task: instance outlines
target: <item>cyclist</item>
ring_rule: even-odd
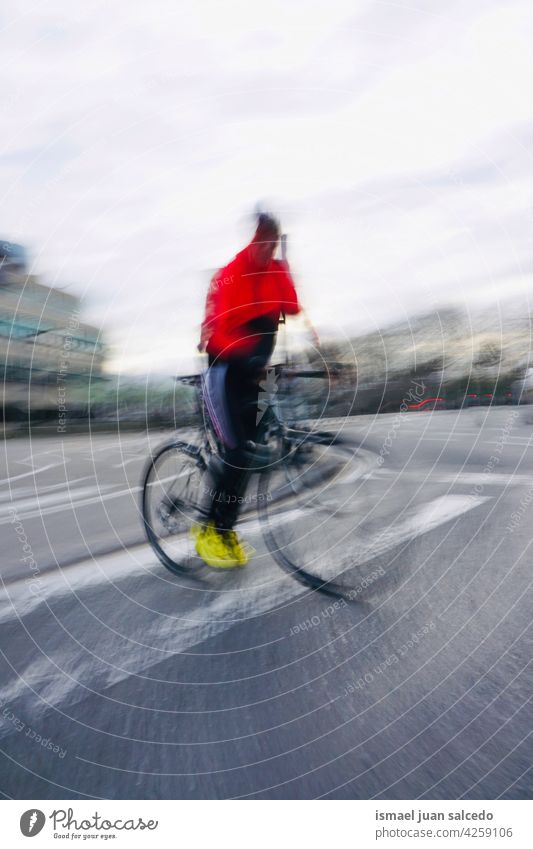
[[[230,568],[246,565],[251,552],[238,538],[234,528],[247,484],[259,421],[258,408],[259,383],[274,349],[280,314],[294,315],[301,311],[294,284],[286,261],[273,259],[280,237],[280,226],[275,217],[268,213],[259,213],[253,240],[212,278],[208,293],[199,349],[208,352],[208,368],[204,383],[204,395],[210,416],[222,446],[221,457],[215,459],[209,471],[211,482],[208,494],[205,523],[195,529],[197,552],[208,565],[217,568]]]

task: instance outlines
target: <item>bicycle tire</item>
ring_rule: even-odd
[[[338,539],[333,540],[336,548],[349,533],[345,527],[346,512],[324,500],[323,493],[327,493],[330,501],[335,501],[340,484],[339,477],[346,468],[350,482],[363,476],[368,467],[364,458],[354,471],[354,461],[360,449],[357,443],[330,432],[310,431],[304,440],[311,454],[302,461],[303,473],[294,463],[294,459],[288,452],[277,466],[263,470],[258,481],[258,503],[263,535],[271,556],[286,573],[312,590],[356,602],[357,574],[348,566],[344,573],[325,563],[329,553],[324,543],[326,525],[337,524]],[[310,510],[306,521],[302,521],[305,510]],[[316,462],[317,458],[322,448],[322,462]],[[330,450],[336,454],[334,460]],[[283,484],[279,477],[286,479]]]
[[[146,536],[161,563],[174,574],[181,575],[188,573],[187,563],[193,554],[192,543],[188,538],[188,532],[198,517],[199,497],[199,490],[206,468],[206,463],[198,446],[180,441],[174,440],[161,446],[147,464],[143,478],[141,509]],[[154,487],[165,482],[168,473],[170,488],[180,479],[181,471],[176,472],[180,464],[188,463],[190,472],[189,483],[195,477],[193,484],[197,491],[180,500],[174,492],[170,500],[166,492],[167,504],[163,500],[159,501]],[[174,521],[174,528],[170,527],[170,519],[167,518],[169,533],[167,539],[172,539],[174,543],[173,549],[166,550],[161,536],[154,527],[155,512],[159,511],[159,519],[164,525],[163,506]],[[172,461],[164,477],[157,477],[157,472],[168,460]]]

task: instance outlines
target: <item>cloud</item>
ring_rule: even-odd
[[[81,294],[89,318],[103,324],[123,366],[164,368],[172,352],[185,356],[191,351],[200,319],[208,270],[229,260],[246,239],[245,215],[259,197],[276,197],[291,231],[291,255],[303,297],[315,319],[344,330],[383,323],[435,299],[478,295],[484,278],[488,297],[494,280],[531,270],[529,245],[533,111],[529,90],[533,61],[529,48],[532,13],[526,3],[449,2],[445,9],[429,2],[412,7],[380,2],[310,2],[302,6],[273,0],[267,10],[245,3],[198,2],[183,9],[165,1],[154,7],[140,3],[75,5],[57,0],[36,7],[4,2],[0,35],[0,61],[6,89],[0,168],[3,188],[0,209],[0,235],[31,245],[37,271]]]

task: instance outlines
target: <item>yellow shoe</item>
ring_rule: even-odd
[[[231,530],[224,532],[225,541],[228,547],[240,566],[245,566],[249,561],[255,552],[254,548],[248,544],[241,541],[235,531]]]
[[[230,569],[242,565],[238,561],[221,533],[211,524],[211,523],[206,527],[200,529],[196,534],[196,550],[198,554],[206,564],[212,568]]]
[[[204,528],[205,527],[200,524],[196,523],[191,526],[189,533],[191,538],[196,541],[202,532],[203,532]]]

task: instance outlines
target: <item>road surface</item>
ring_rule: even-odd
[[[251,565],[237,573],[219,574],[205,569],[185,580],[166,572],[143,541],[138,510],[141,471],[149,449],[163,435],[79,436],[5,441],[2,454],[0,518],[3,548],[0,629],[2,691],[0,712],[1,790],[7,798],[305,798],[448,799],[524,798],[531,795],[531,559],[533,528],[533,435],[526,409],[506,408],[357,417],[341,425],[360,446],[343,484],[343,556],[351,558],[360,581],[357,599],[351,605],[305,589],[278,569],[263,544],[258,522],[247,516],[242,530],[258,551]]]

